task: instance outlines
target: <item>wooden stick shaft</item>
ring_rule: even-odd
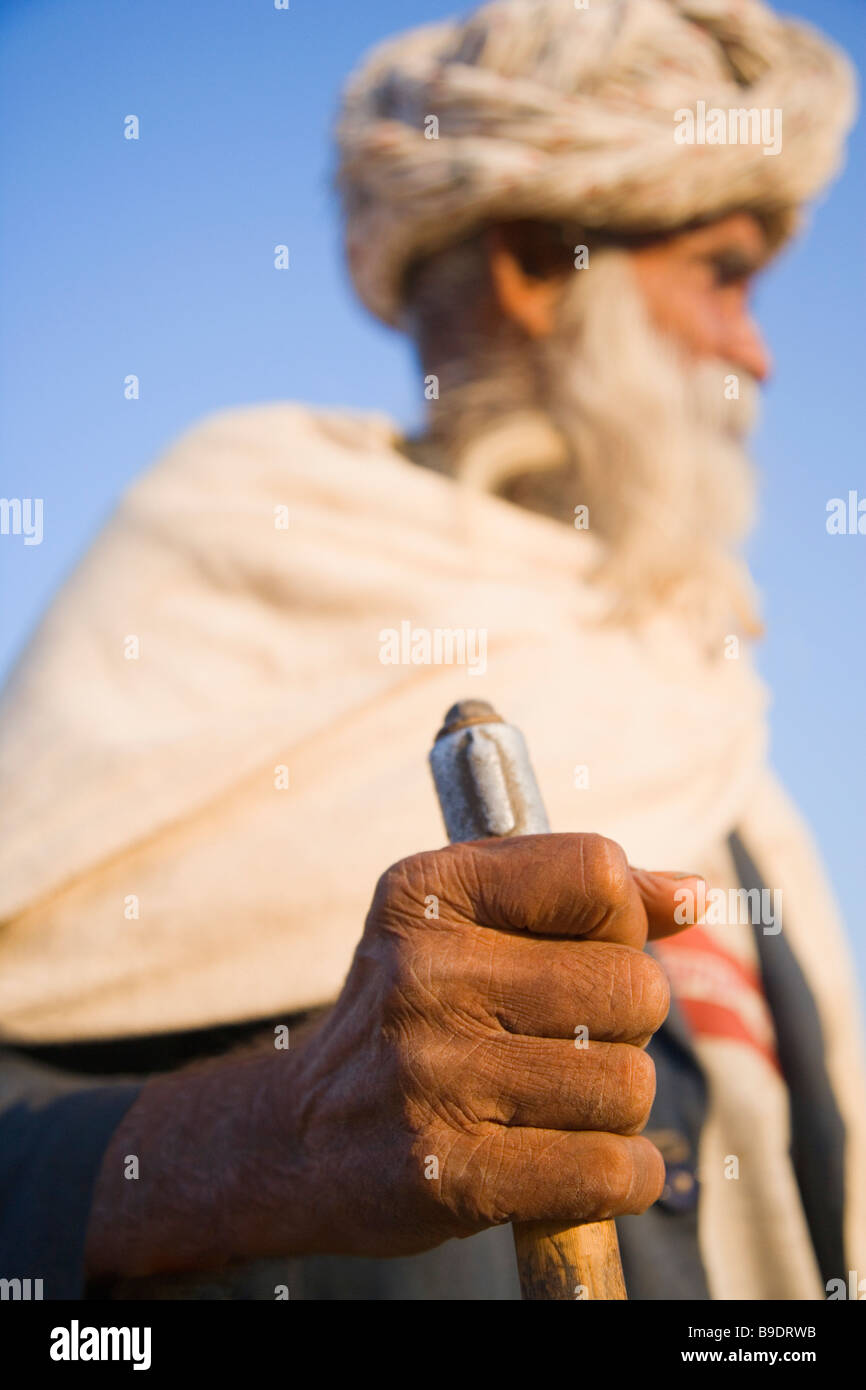
[[[513,1230],[522,1295],[525,1300],[626,1300],[627,1296],[621,1264],[615,1223],[610,1220],[573,1227],[544,1223],[522,1223],[514,1225]]]

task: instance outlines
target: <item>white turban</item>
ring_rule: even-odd
[[[384,322],[399,322],[403,278],[410,263],[494,219],[526,218],[565,221],[616,232],[663,231],[736,209],[751,210],[764,219],[774,246],[792,231],[798,206],[819,192],[837,169],[855,108],[854,72],[844,54],[807,25],[781,18],[759,0],[593,0],[583,9],[573,0],[496,0],[468,18],[411,31],[377,47],[347,85],[338,131],[348,262],[360,298]],[[782,144],[779,153],[766,156],[762,144],[677,143],[677,111],[712,110],[754,109],[782,112]]]

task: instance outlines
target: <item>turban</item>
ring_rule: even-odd
[[[367,307],[387,323],[399,323],[404,275],[412,263],[491,221],[524,218],[564,222],[617,234],[667,231],[735,210],[751,210],[763,220],[774,248],[794,229],[799,205],[817,194],[837,169],[855,108],[854,71],[843,53],[806,24],[783,19],[758,0],[593,0],[583,9],[574,0],[496,0],[465,20],[434,24],[403,34],[377,47],[347,84],[337,134],[348,265],[356,288]],[[781,112],[781,149],[771,155],[756,143],[678,143],[677,112],[704,110]]]

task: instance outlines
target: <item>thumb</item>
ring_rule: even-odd
[[[680,933],[696,922],[698,909],[698,894],[706,886],[703,875],[673,871],[649,871],[632,867],[631,872],[646,910],[648,922],[648,940],[656,939]]]

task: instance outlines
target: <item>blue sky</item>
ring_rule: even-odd
[[[45,539],[38,547],[0,536],[0,679],[5,674],[51,596],[104,520],[124,487],[183,428],[205,412],[231,404],[283,398],[384,409],[407,424],[420,417],[419,392],[406,346],[355,306],[342,269],[333,194],[330,134],[337,94],[346,74],[367,46],[401,27],[447,16],[464,7],[437,0],[291,0],[290,11],[275,11],[272,0],[4,0],[0,5],[0,157],[5,171],[0,358],[1,495],[45,498]],[[827,536],[825,503],[856,488],[865,497],[863,357],[866,156],[862,123],[852,139],[846,173],[816,212],[810,229],[765,278],[755,302],[777,362],[755,448],[764,476],[762,519],[751,552],[769,623],[759,662],[776,695],[772,717],[774,762],[813,826],[836,884],[866,983],[866,941],[859,874],[866,846],[863,616],[866,537]],[[866,8],[861,0],[790,0],[778,8],[813,21],[842,42],[864,71]],[[291,271],[273,272],[273,246],[290,246]],[[141,378],[141,399],[125,401],[122,380],[130,372]],[[141,140],[122,139],[123,117],[140,116]]]

